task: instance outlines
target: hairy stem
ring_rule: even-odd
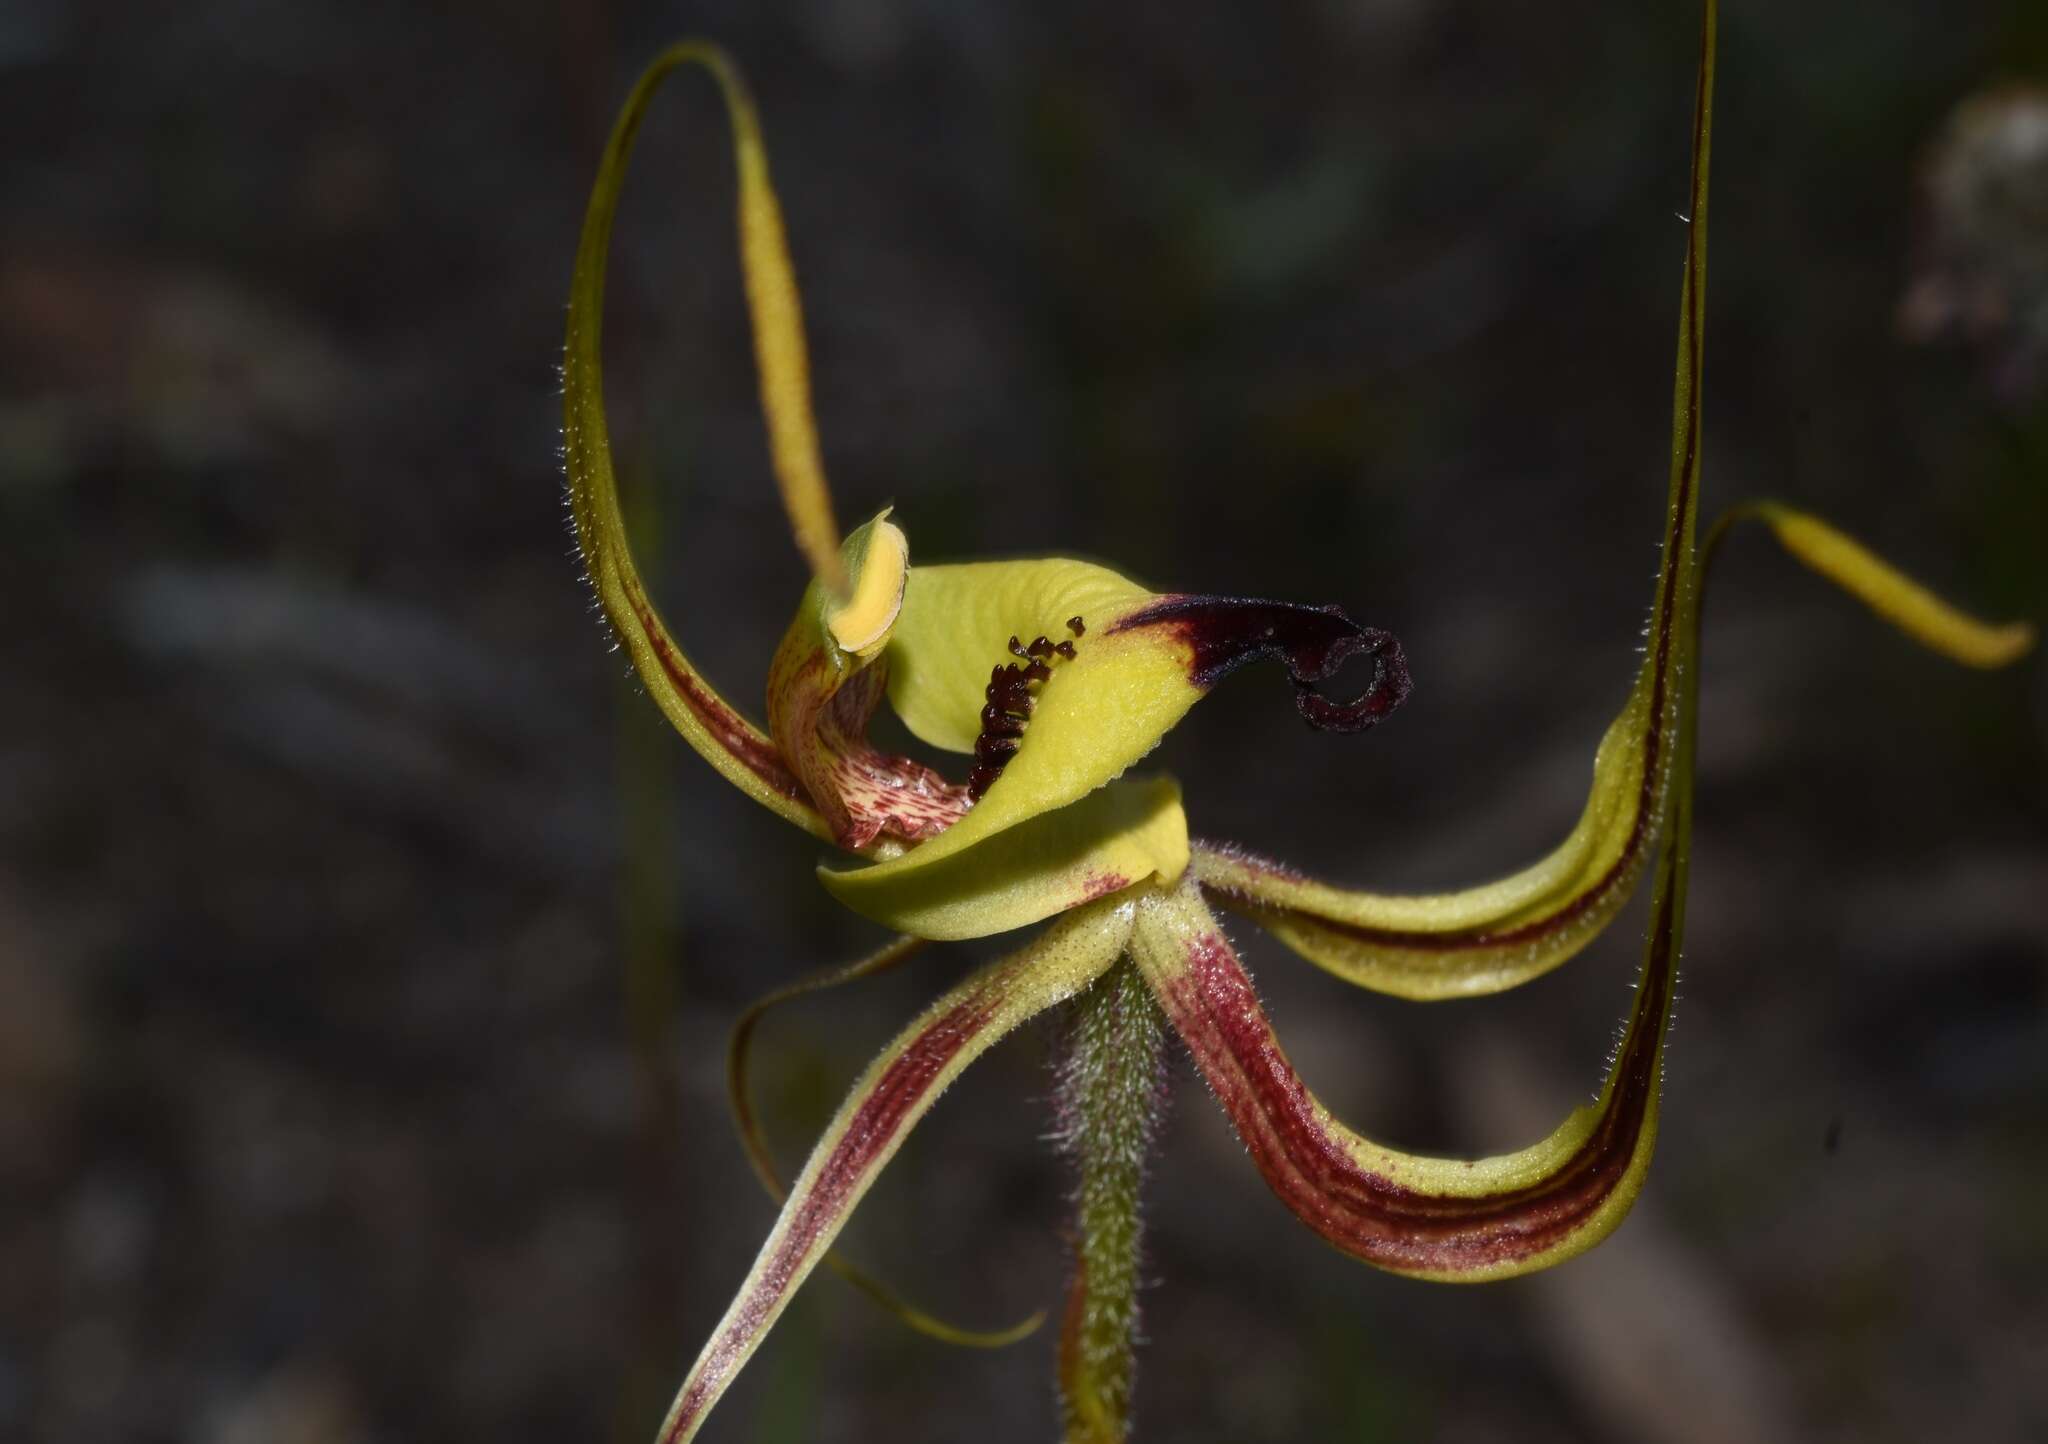
[[[1145,1168],[1165,1098],[1163,1018],[1136,967],[1124,959],[1074,1004],[1068,1050],[1058,1085],[1059,1143],[1076,1170],[1073,1277],[1060,1338],[1058,1377],[1066,1444],[1121,1444],[1129,1432],[1142,1234],[1140,1198]]]

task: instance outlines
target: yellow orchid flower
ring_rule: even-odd
[[[1789,553],[1928,646],[1970,666],[2002,667],[2032,646],[2032,628],[1968,619],[1823,522],[1775,502],[1736,508],[1697,546],[1704,290],[1717,5],[1705,0],[1692,137],[1691,201],[1680,305],[1668,502],[1644,663],[1597,751],[1584,814],[1556,849],[1508,878],[1423,897],[1363,892],[1314,880],[1229,846],[1190,842],[1178,783],[1126,775],[1206,692],[1249,661],[1278,660],[1311,727],[1357,732],[1384,720],[1409,692],[1399,643],[1329,607],[1152,591],[1102,566],[1061,559],[913,566],[908,535],[887,510],[840,537],[812,416],[799,296],[753,105],[737,70],[714,46],[684,43],[659,56],[630,94],[600,165],[575,264],[564,362],[566,466],[577,533],[600,606],[650,694],[688,743],[748,795],[839,851],[818,868],[831,895],[900,935],[867,960],[783,987],[740,1020],[728,1059],[743,1140],[783,1211],[750,1271],[686,1377],[659,1435],[664,1444],[690,1440],[805,1278],[828,1260],[916,1326],[967,1343],[1011,1339],[950,1330],[835,1259],[829,1249],[858,1201],[944,1086],[1008,1031],[1058,1003],[1077,999],[1073,1054],[1062,1077],[1060,1142],[1080,1174],[1075,1268],[1058,1349],[1066,1439],[1109,1442],[1127,1436],[1135,1318],[1138,1174],[1151,1135],[1161,1043],[1168,1027],[1183,1040],[1275,1195],[1342,1252],[1397,1273],[1452,1282],[1502,1278],[1567,1260],[1611,1233],[1642,1187],[1656,1130],[1662,1062],[1686,902],[1700,599],[1708,561],[1733,521],[1760,520]],[[768,669],[765,729],[728,701],[700,673],[664,624],[635,568],[616,493],[601,386],[600,331],[608,242],[627,161],[649,100],[665,76],[686,64],[706,68],[720,86],[736,139],[740,247],[774,473],[812,580]],[[1633,1014],[1598,1098],[1524,1150],[1474,1161],[1410,1156],[1361,1137],[1330,1114],[1293,1071],[1212,908],[1227,907],[1343,979],[1409,999],[1439,999],[1507,989],[1560,964],[1605,930],[1646,873],[1654,878],[1649,932]],[[1045,932],[954,986],[896,1038],[857,1083],[792,1185],[784,1189],[755,1130],[744,1083],[746,1043],[765,1008],[791,995],[882,971],[931,941],[988,936],[1052,919]],[[964,758],[956,775],[878,749],[866,734],[883,702],[928,746]],[[1368,675],[1347,701],[1330,696],[1347,662]]]

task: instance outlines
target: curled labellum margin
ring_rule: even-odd
[[[1297,687],[1297,706],[1312,725],[1349,732],[1369,727],[1399,704],[1409,687],[1402,651],[1388,634],[1359,626],[1334,608],[1152,593],[1109,569],[1069,559],[913,567],[883,661],[890,700],[913,735],[943,750],[989,758],[990,727],[1001,727],[1002,765],[982,797],[956,823],[898,857],[859,868],[822,867],[823,885],[850,908],[900,931],[940,939],[981,936],[1022,926],[1140,883],[1177,881],[1191,856],[1177,785],[1167,778],[1129,779],[1124,776],[1224,676],[1261,656],[1281,659]],[[1353,657],[1373,660],[1374,679],[1355,701],[1335,702],[1316,689]],[[1025,677],[1031,690],[1016,706]]]

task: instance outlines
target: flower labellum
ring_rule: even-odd
[[[1075,1255],[1057,1368],[1068,1444],[1116,1444],[1130,1430],[1143,1160],[1156,1134],[1161,1038],[1179,1036],[1279,1202],[1343,1253],[1398,1274],[1463,1283],[1508,1277],[1566,1261],[1612,1232],[1643,1187],[1655,1137],[1689,872],[1700,606],[1711,559],[1735,522],[1759,520],[1790,554],[1925,645],[1971,667],[2003,667],[2032,647],[2033,628],[1968,618],[1821,520],[1774,501],[1733,508],[1697,547],[1708,191],[1718,7],[1703,0],[1662,553],[1643,663],[1597,749],[1580,819],[1552,851],[1509,876],[1452,892],[1399,896],[1323,882],[1229,844],[1191,842],[1178,781],[1130,773],[1203,695],[1249,662],[1278,660],[1311,727],[1344,734],[1374,727],[1409,695],[1408,663],[1396,639],[1333,608],[1152,591],[1105,567],[1062,558],[914,566],[906,533],[886,510],[840,538],[812,417],[798,290],[751,100],[733,65],[711,45],[681,44],[660,55],[631,92],[602,159],[575,261],[564,362],[565,454],[576,531],[599,604],[651,695],[685,740],[742,791],[837,850],[817,867],[827,892],[898,936],[858,964],[784,985],[742,1016],[728,1054],[736,1118],[750,1158],[782,1209],[767,1241],[685,1379],[658,1437],[689,1441],[813,1268],[826,1261],[914,1327],[951,1341],[992,1347],[1031,1328],[977,1334],[932,1320],[831,1252],[840,1229],[914,1124],[971,1061],[1028,1018],[1065,1003],[1076,1016],[1060,1090],[1061,1148],[1077,1174]],[[613,477],[599,359],[606,253],[625,167],[646,106],[663,76],[691,63],[718,81],[734,131],[739,177],[739,239],[772,466],[811,580],[768,669],[766,729],[734,707],[702,676],[663,623],[632,560]],[[1319,1101],[1290,1062],[1214,909],[1228,908],[1343,980],[1403,998],[1432,1001],[1508,989],[1561,964],[1603,933],[1646,875],[1652,879],[1648,932],[1631,1019],[1597,1098],[1529,1147],[1472,1161],[1411,1155],[1358,1135]],[[930,941],[989,936],[1049,920],[1050,926],[953,987],[897,1037],[860,1079],[786,1191],[748,1104],[744,1060],[770,1005],[892,967]],[[962,760],[955,776],[872,745],[868,726],[885,700],[921,743]],[[1340,686],[1346,669],[1369,666],[1363,686]]]

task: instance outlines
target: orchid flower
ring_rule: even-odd
[[[1825,523],[1777,502],[1738,507],[1698,547],[1702,342],[1716,5],[1706,0],[1701,36],[1662,554],[1641,668],[1595,753],[1585,811],[1558,847],[1513,875],[1461,891],[1419,896],[1367,892],[1315,880],[1230,846],[1190,841],[1178,782],[1129,772],[1210,689],[1250,662],[1279,662],[1311,728],[1362,732],[1391,714],[1410,689],[1400,644],[1335,607],[1153,591],[1105,567],[1063,558],[913,566],[906,532],[887,510],[840,536],[813,421],[798,291],[753,104],[734,65],[710,44],[681,44],[659,56],[631,92],[603,156],[574,268],[565,356],[565,456],[576,531],[599,604],[650,695],[690,745],[743,792],[837,851],[817,871],[832,896],[898,936],[863,962],[783,988],[742,1019],[731,1056],[744,1137],[782,1213],[684,1381],[658,1437],[665,1444],[691,1440],[909,1132],[960,1071],[1025,1020],[1074,999],[1073,1054],[1062,1075],[1060,1140],[1079,1172],[1076,1261],[1057,1352],[1066,1439],[1109,1442],[1128,1435],[1139,1234],[1136,1198],[1165,1031],[1178,1034],[1279,1201],[1343,1253],[1398,1274],[1451,1282],[1501,1279],[1569,1260],[1613,1231],[1641,1189],[1657,1128],[1662,1062],[1687,898],[1700,595],[1709,557],[1732,522],[1756,520],[1793,556],[1922,643],[1973,667],[2003,666],[2031,646],[2032,628],[1966,618]],[[635,567],[616,491],[602,392],[599,339],[608,244],[626,163],[651,96],[670,71],[704,67],[720,87],[736,140],[739,241],[772,465],[811,582],[769,667],[764,728],[713,688],[670,632]],[[1646,875],[1652,878],[1650,921],[1633,1011],[1597,1099],[1521,1151],[1468,1161],[1408,1155],[1361,1136],[1331,1114],[1293,1069],[1215,912],[1226,908],[1341,978],[1407,999],[1439,999],[1502,991],[1556,967],[1603,932]],[[795,993],[883,970],[929,942],[990,936],[1050,921],[1039,934],[954,985],[890,1043],[855,1085],[791,1186],[782,1187],[745,1109],[744,1045],[763,1007]],[[952,775],[875,747],[867,725],[885,701],[920,741],[962,760]],[[854,1274],[913,1324],[952,1332]]]

